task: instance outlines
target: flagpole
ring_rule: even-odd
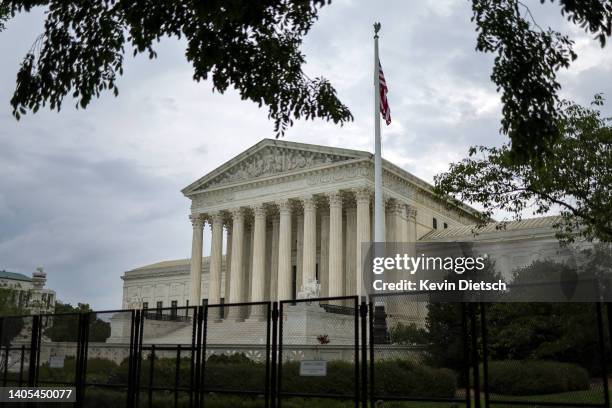
[[[380,108],[380,89],[378,45],[378,32],[381,28],[381,24],[377,22],[374,26],[374,92],[375,96],[374,107],[375,147],[374,165],[375,169],[374,179],[375,183],[374,202],[374,242],[385,242],[385,236],[384,214],[383,197],[382,170],[381,141]]]

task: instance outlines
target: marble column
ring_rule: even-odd
[[[223,238],[223,216],[219,213],[212,214],[211,230],[212,228],[211,236],[212,234],[209,270],[209,280],[208,303],[211,304],[220,304],[221,286]]]
[[[250,301],[257,302],[264,300],[265,282],[266,238],[266,210],[263,205],[259,205],[254,208],[253,258],[252,256],[251,297]],[[251,317],[263,317],[263,311],[261,306],[254,306],[251,311]]]
[[[330,230],[329,223],[330,218],[328,210],[321,213],[320,222],[321,222],[320,253],[319,276],[321,287],[321,297],[325,297],[329,296],[329,277],[328,273],[329,267],[329,234]]]
[[[279,249],[279,228],[280,220],[277,214],[272,220],[272,248],[271,252],[270,289],[270,301],[278,301],[278,271]]]
[[[244,242],[244,248],[242,257],[243,259],[242,282],[242,292],[240,302],[249,302],[251,293],[251,279],[252,265],[253,257],[252,259],[253,247],[253,236],[254,228],[250,218],[247,225],[246,214],[245,212]],[[246,310],[242,311],[246,313]]]
[[[356,208],[352,206],[346,209],[346,232],[345,251],[344,266],[345,272],[343,282],[345,287],[344,294],[348,296],[352,296],[357,294],[356,279],[356,228],[356,220],[357,222]],[[347,305],[352,303],[351,301],[347,301]]]
[[[291,204],[289,200],[285,200],[278,203],[280,216],[279,227],[278,252],[278,289],[277,294],[279,300],[290,300],[292,296],[291,249],[292,245]]]
[[[296,244],[295,251],[296,279],[296,295],[301,290],[302,286],[303,256],[303,249],[304,227],[304,215],[302,210],[295,216],[296,222],[296,234],[295,238]]]
[[[385,203],[385,227],[386,231],[385,235],[386,239],[386,242],[391,243],[396,242],[396,232],[397,226],[395,214],[394,210],[395,206],[395,200],[387,200]]]
[[[329,241],[329,266],[328,270],[329,278],[329,296],[342,296],[342,291],[343,285],[342,278],[343,264],[342,260],[343,254],[343,246],[342,239],[343,235],[342,220],[342,198],[339,192],[333,192],[328,195],[330,211],[330,218],[329,222],[330,226]]]
[[[202,303],[201,292],[202,258],[203,244],[203,234],[204,220],[201,215],[190,216],[193,228],[191,262],[190,271],[191,292],[190,299],[190,305],[194,306],[198,306]]]
[[[244,214],[242,209],[234,209],[232,212],[233,223],[232,232],[232,243],[231,266],[230,278],[231,280],[229,302],[232,303],[237,303],[241,302],[242,286],[243,252],[244,248]],[[229,307],[228,318],[237,319],[240,315],[240,307]]]
[[[232,231],[232,227],[229,222],[226,227],[226,249],[225,262],[226,260],[225,275],[224,298],[224,303],[229,303],[229,299],[231,279],[231,266],[232,246],[233,236]]]
[[[307,285],[308,283],[316,281],[316,251],[317,247],[316,242],[316,205],[313,197],[310,196],[303,199],[304,219],[303,234],[303,249],[302,254],[303,258],[302,269],[302,286]]]
[[[363,256],[366,254],[362,254],[362,244],[370,242],[371,229],[370,226],[370,208],[371,192],[367,189],[361,189],[356,191],[357,213],[356,265],[357,293],[360,297],[366,295],[363,285],[364,281],[363,276]]]

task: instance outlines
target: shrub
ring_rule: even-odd
[[[550,361],[506,360],[508,361],[493,361],[489,363],[489,376],[488,380],[490,392],[499,394],[520,396],[525,395],[533,395],[557,393],[571,391],[585,390],[589,389],[589,375],[585,369],[575,364],[554,362]]]
[[[410,345],[416,344],[419,345],[429,343],[428,334],[424,328],[419,327],[413,322],[406,324],[399,322],[389,330],[390,339],[393,344]]]
[[[434,368],[422,365],[418,365],[412,361],[404,360],[395,360],[393,361],[382,361],[375,363],[375,372],[374,376],[375,382],[374,388],[376,395],[387,396],[422,397],[450,398],[455,396],[457,381],[455,373],[452,370],[444,368]]]

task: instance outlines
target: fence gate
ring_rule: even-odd
[[[80,365],[79,397],[77,406],[87,407],[100,400],[111,401],[115,407],[130,407],[134,406],[135,389],[136,343],[141,311],[131,310],[118,310],[116,311],[102,311],[83,314],[81,322],[81,342],[77,356],[77,361]],[[112,323],[113,331],[106,331],[105,326]],[[101,370],[106,375],[100,375]]]
[[[443,303],[435,301],[430,293],[402,293],[382,294],[370,297],[368,325],[369,323],[369,398],[371,406],[388,401],[397,401],[408,407],[428,406],[427,403],[435,403],[435,407],[469,407],[473,398],[475,407],[479,407],[478,388],[474,389],[474,396],[470,391],[470,343],[471,339],[468,321],[467,305],[459,302]],[[428,315],[430,324],[427,333],[425,329]],[[432,342],[431,335],[438,337]]]
[[[202,407],[213,406],[234,406],[239,404],[241,399],[248,398],[253,406],[269,408],[270,404],[271,338],[271,326],[272,306],[271,302],[251,302],[249,303],[219,304],[205,306],[203,316],[202,356],[200,386]]]
[[[146,309],[141,311],[139,325],[136,330],[138,339],[136,350],[134,374],[135,390],[134,407],[150,408],[154,405],[174,408],[186,406],[198,407],[197,383],[199,385],[199,352],[201,348],[201,307],[184,307]]]
[[[324,400],[337,399],[335,406],[358,407],[360,399],[360,385],[359,312],[358,297],[340,297],[284,301],[280,302],[278,330],[278,352],[277,381],[274,385],[276,397],[276,407],[282,407],[284,401],[294,398],[306,400],[304,406],[315,405],[315,400],[323,400],[321,406],[325,406]]]

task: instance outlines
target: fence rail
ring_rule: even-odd
[[[612,313],[610,304],[600,303],[566,306],[547,304],[505,306],[501,304],[467,303],[434,303],[427,293],[403,294],[372,297],[367,304],[354,296],[272,302],[209,305],[149,310],[125,310],[71,314],[0,317],[0,385],[5,386],[72,386],[76,388],[76,407],[87,407],[95,400],[105,400],[108,406],[141,407],[174,407],[239,406],[239,399],[250,399],[252,406],[277,408],[296,405],[292,400],[308,401],[305,406],[329,406],[320,400],[337,400],[338,406],[367,407],[401,406],[412,407],[424,405],[484,408],[508,406],[549,407],[610,407]],[[556,361],[540,357],[518,358],[529,354],[523,349],[537,341],[503,331],[511,319],[519,319],[527,334],[550,329],[553,321],[581,329],[574,334],[585,344],[579,356],[562,356]],[[528,388],[535,372],[556,369],[554,377],[568,376],[564,385],[552,377],[540,390]],[[513,339],[514,343],[503,345],[503,338]],[[555,386],[568,388],[565,392],[556,392]]]

